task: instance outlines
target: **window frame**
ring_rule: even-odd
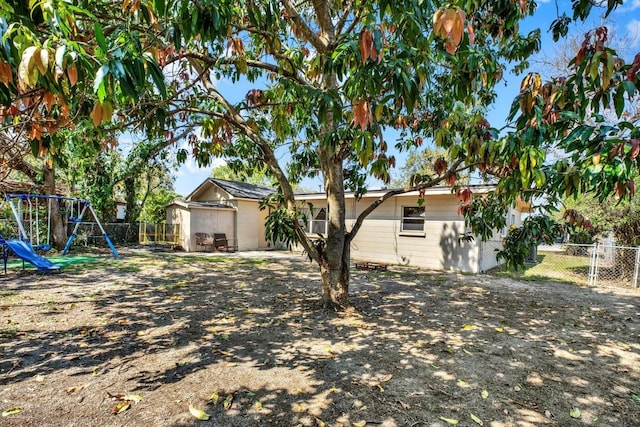
[[[319,208],[313,208],[313,212],[308,209],[305,209],[305,216],[306,220],[304,223],[300,220],[302,227],[307,234],[319,234],[326,235],[328,230],[328,207],[321,207]],[[315,219],[321,212],[324,212],[325,219]],[[319,230],[314,227],[319,227]]]
[[[414,234],[424,235],[425,231],[426,213],[426,208],[424,205],[420,206],[416,205],[401,205],[400,231],[401,233]],[[415,209],[422,213],[417,216],[406,216],[406,209]],[[414,228],[410,229],[405,228],[406,224],[420,224],[419,220],[422,220],[421,224],[422,226],[418,229]],[[405,223],[405,220],[410,220],[411,222]]]

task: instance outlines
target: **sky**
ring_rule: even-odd
[[[626,0],[623,5],[610,15],[606,21],[606,25],[613,28],[615,34],[625,39],[625,43],[632,58],[636,53],[640,52],[640,0]],[[551,23],[557,15],[556,10],[569,10],[571,2],[566,0],[538,0],[538,8],[534,16],[524,21],[521,25],[520,32],[526,34],[537,27],[541,29],[542,44],[541,55],[553,56],[559,47],[554,43],[548,30]],[[523,76],[516,76],[510,73],[505,73],[503,80],[497,87],[498,97],[496,101],[489,109],[487,116],[489,122],[493,127],[501,128],[505,123],[512,101],[518,93],[521,80]],[[199,168],[191,157],[174,173],[175,179],[174,189],[179,195],[186,196],[211,175],[212,168],[225,164],[224,159],[215,158],[211,167]],[[588,22],[572,26],[569,34],[579,34],[603,24],[601,17],[593,12]],[[251,89],[248,85],[238,84],[232,86],[229,82],[219,81],[218,88],[221,92],[232,91],[241,96]],[[319,178],[315,180],[306,180],[300,185],[307,189],[321,189],[321,182]],[[372,179],[367,183],[371,189],[378,187],[382,184]],[[398,167],[402,165],[404,159],[403,155],[396,154]]]

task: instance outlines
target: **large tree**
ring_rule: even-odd
[[[369,2],[316,0],[294,4],[288,0],[239,1],[125,0],[116,12],[112,3],[79,1],[73,8],[63,1],[33,3],[37,13],[2,12],[10,19],[31,24],[8,33],[0,75],[5,83],[2,101],[6,105],[37,90],[65,101],[61,104],[104,130],[126,124],[158,136],[166,129],[169,142],[181,126],[195,131],[188,138],[191,149],[178,152],[181,159],[190,154],[205,164],[213,153],[264,164],[279,188],[270,219],[272,237],[296,240],[320,266],[325,306],[348,307],[350,244],[368,214],[393,195],[446,182],[455,186],[459,173],[472,168],[498,177],[497,191],[489,203],[472,203],[470,189],[460,189],[466,215],[484,236],[499,222],[502,211],[520,195],[526,199],[543,192],[574,191],[577,185],[589,186],[599,195],[625,191],[629,169],[635,167],[637,129],[620,126],[609,130],[584,125],[584,112],[609,103],[617,107],[637,91],[639,59],[629,66],[618,62],[602,34],[593,35],[577,55],[575,76],[545,85],[537,75],[527,75],[511,116],[519,132],[499,137],[484,117],[484,109],[494,98],[494,87],[501,78],[505,62],[515,62],[516,69],[523,69],[527,56],[539,47],[539,30],[521,36],[517,24],[536,9],[533,1],[373,1]],[[363,195],[366,175],[387,181],[395,161],[384,133],[390,127],[401,131],[396,150],[419,146],[425,138],[432,138],[448,155],[433,164],[435,175],[384,195],[360,214],[350,230],[345,225],[345,189]],[[302,230],[292,184],[319,172],[323,179],[329,207],[328,235],[315,242]],[[560,35],[572,19],[585,19],[594,3],[588,0],[573,1],[574,18],[559,17],[553,28]],[[552,166],[545,164],[546,147],[559,145],[572,161]],[[227,83],[254,85],[243,97],[222,87]],[[485,207],[491,210],[490,221],[473,221]],[[36,133],[33,139],[46,150],[48,144]],[[32,20],[43,14],[35,33]],[[619,2],[607,1],[608,12]]]

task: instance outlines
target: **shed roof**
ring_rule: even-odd
[[[175,200],[163,206],[166,208],[170,206],[175,205],[188,209],[214,209],[235,210],[234,206],[229,206],[224,204],[212,202],[185,201],[179,200]]]
[[[272,188],[246,183],[213,178],[208,178],[203,182],[185,198],[189,200],[200,192],[205,186],[212,185],[218,186],[234,198],[259,200],[269,196],[276,191]]]

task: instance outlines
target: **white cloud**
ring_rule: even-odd
[[[640,0],[633,0],[625,5],[624,8],[625,11],[632,11],[640,8]]]
[[[630,48],[635,48],[640,46],[640,20],[631,20],[626,26],[628,33],[628,37],[630,41]],[[640,5],[640,0],[633,3],[639,3]]]

